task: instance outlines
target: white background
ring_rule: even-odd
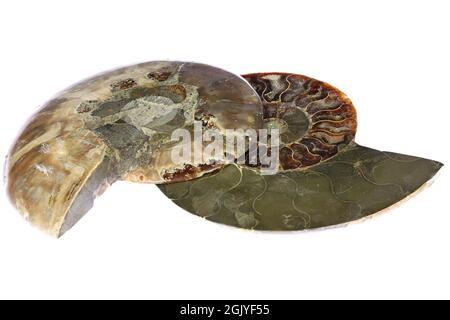
[[[23,124],[36,108],[58,91],[81,79],[101,71],[127,64],[159,59],[196,61],[215,65],[236,73],[282,71],[305,74],[331,83],[348,94],[357,108],[359,124],[356,142],[370,147],[434,159],[450,165],[449,141],[450,6],[448,1],[227,1],[15,1],[2,1],[0,8],[0,82],[2,122],[0,140],[2,158]],[[178,208],[152,185],[117,183],[97,201],[94,209],[60,240],[53,239],[30,227],[10,205],[2,190],[0,216],[0,298],[266,298],[450,298],[450,246],[449,173],[445,166],[433,185],[397,208],[369,220],[346,227],[313,232],[269,233],[245,231],[214,224],[191,215]]]

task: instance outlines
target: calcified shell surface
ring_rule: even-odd
[[[355,108],[347,96],[329,84],[302,75],[283,73],[259,73],[240,76],[204,64],[166,61],[154,61],[113,70],[85,80],[63,91],[43,106],[30,120],[12,147],[7,159],[7,185],[10,198],[19,212],[34,225],[54,236],[60,236],[73,226],[92,206],[95,198],[117,180],[159,184],[160,190],[183,209],[212,221],[242,228],[264,230],[301,230],[341,224],[373,214],[403,199],[418,189],[440,169],[442,164],[436,161],[363,147],[354,142],[357,125]],[[178,162],[170,157],[178,142],[170,141],[173,130],[184,128],[192,137],[196,120],[203,130],[212,128],[222,138],[228,129],[279,129],[280,137],[278,173],[265,175],[261,161],[225,164],[225,154],[213,155],[198,162],[194,157]],[[250,158],[249,149],[239,151],[236,147],[233,156]],[[258,140],[260,148],[272,154],[272,145]],[[186,141],[184,146],[192,148],[193,141]]]
[[[275,175],[262,175],[258,167],[228,165],[216,173],[191,181],[159,186],[160,190],[182,208],[194,214],[212,221],[242,228],[261,230],[302,230],[342,224],[368,216],[392,205],[416,191],[440,169],[443,164],[431,160],[389,152],[384,152],[361,146],[353,142],[356,131],[356,113],[351,102],[342,92],[327,84],[301,75],[276,73],[244,75],[263,100],[265,125],[279,128],[281,133],[280,160],[280,171]]]
[[[439,170],[441,164],[430,160],[393,153],[380,151],[353,144],[330,160],[304,170],[287,170],[274,175],[261,175],[255,170],[234,165],[226,166],[218,172],[192,181],[165,185],[159,185],[160,190],[182,208],[194,214],[212,221],[237,227],[260,230],[300,230],[323,227],[345,223],[365,217],[386,208],[408,196],[419,188]]]
[[[198,63],[156,61],[127,67],[104,73],[81,82],[69,88],[44,105],[40,111],[32,117],[14,144],[8,157],[7,170],[8,191],[14,205],[32,224],[55,236],[59,236],[75,224],[92,206],[93,199],[105,190],[110,184],[119,179],[140,182],[160,183],[189,180],[221,166],[209,158],[207,163],[174,163],[169,155],[174,144],[170,140],[172,131],[182,127],[192,132],[194,120],[201,121],[205,127],[214,128],[221,132],[226,128],[258,128],[262,126],[262,107],[259,97],[244,79],[221,69]]]

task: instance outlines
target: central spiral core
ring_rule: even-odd
[[[288,124],[284,120],[276,118],[268,118],[270,119],[265,119],[264,128],[268,130],[276,129],[280,131],[278,132],[281,134],[285,133],[288,129]]]
[[[298,140],[302,138],[308,131],[310,126],[310,122],[304,112],[298,108],[292,108],[291,110],[287,111],[284,115],[280,115],[276,118],[266,118],[265,120],[264,127],[267,129],[278,129],[279,131],[281,144],[288,144]]]

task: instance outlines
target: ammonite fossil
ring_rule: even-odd
[[[178,128],[193,130],[194,120],[201,121],[207,128],[215,128],[220,132],[226,128],[257,128],[262,126],[262,107],[258,95],[244,79],[226,71],[203,64],[179,62],[155,61],[114,70],[83,81],[62,92],[49,102],[32,118],[18,138],[8,157],[7,170],[7,185],[10,198],[17,209],[34,225],[55,236],[60,236],[78,221],[91,208],[94,198],[113,182],[119,179],[140,182],[158,183],[189,180],[221,166],[212,159],[205,163],[173,163],[170,151],[174,144],[171,140],[171,132]]]
[[[56,237],[65,233],[92,207],[94,199],[116,180],[159,184],[159,188],[179,206],[194,214],[216,222],[249,229],[270,230],[301,230],[345,223],[369,215],[389,206],[411,194],[432,177],[442,165],[435,161],[371,149],[357,145],[354,141],[356,130],[356,112],[350,100],[339,90],[325,83],[301,75],[282,73],[256,73],[241,77],[217,68],[198,63],[155,61],[114,70],[80,82],[59,94],[35,114],[19,136],[8,156],[6,172],[8,192],[13,204],[32,224]],[[171,155],[177,144],[170,138],[173,132],[181,127],[192,135],[197,124],[204,130],[214,130],[219,136],[227,134],[228,129],[278,129],[280,139],[277,174],[264,174],[261,163],[229,162],[226,154],[216,154],[200,161],[195,157],[176,162]],[[259,146],[266,146],[269,153],[276,150],[258,140]],[[232,149],[234,158],[243,156],[240,151]]]
[[[183,209],[212,221],[243,228],[262,230],[302,230],[346,223],[369,215],[388,207],[411,194],[432,177],[442,166],[440,162],[389,152],[384,152],[360,146],[353,141],[356,131],[356,113],[351,102],[342,92],[327,84],[301,75],[278,73],[261,73],[244,76],[259,94],[263,102],[265,126],[279,127],[281,133],[280,158],[280,171],[273,175],[263,175],[254,167],[230,164],[216,173],[191,181],[158,186],[160,190]]]
[[[263,74],[251,74],[243,76],[252,86],[263,100],[264,119],[265,127],[272,128],[278,128],[280,132],[280,165],[283,170],[303,168],[317,164],[335,155],[353,141],[356,131],[356,112],[351,102],[345,94],[328,84],[301,75],[281,73],[267,73]]]

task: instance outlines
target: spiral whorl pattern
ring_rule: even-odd
[[[357,125],[356,112],[349,98],[343,93],[329,84],[302,75],[285,73],[256,73],[243,76],[252,86],[260,96],[264,106],[264,120],[267,127],[277,127],[280,131],[280,167],[285,170],[308,167],[319,163],[334,156],[344,147],[354,139]]]

